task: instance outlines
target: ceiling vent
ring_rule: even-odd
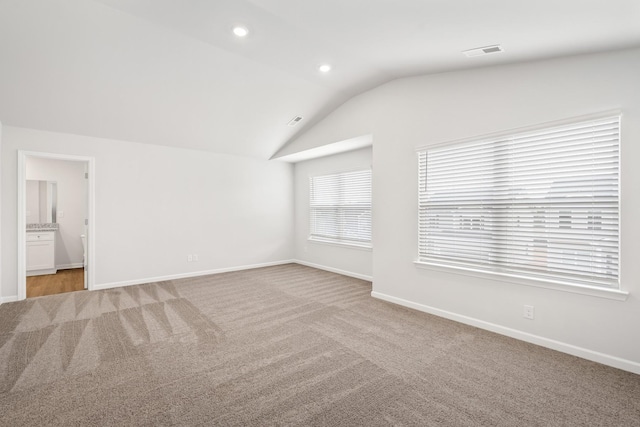
[[[505,50],[499,45],[490,45],[492,46],[481,47],[467,50],[462,52],[468,57],[473,57],[502,52]]]
[[[294,118],[289,121],[287,125],[291,127],[295,126],[304,118],[301,116],[295,116]]]

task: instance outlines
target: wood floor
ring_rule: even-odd
[[[29,276],[26,278],[27,284],[27,298],[41,296],[56,294],[75,291],[84,290],[84,268],[60,270],[56,274],[35,276]]]

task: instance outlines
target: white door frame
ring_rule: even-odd
[[[26,298],[26,180],[26,159],[29,157],[34,157],[58,160],[66,160],[87,162],[88,168],[88,192],[87,259],[88,272],[87,283],[88,290],[93,290],[95,285],[95,158],[92,157],[18,150],[18,174],[17,185],[18,205],[17,260],[18,300],[22,300]]]

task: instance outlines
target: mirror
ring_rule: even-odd
[[[26,224],[56,223],[57,197],[57,183],[52,181],[26,180]]]

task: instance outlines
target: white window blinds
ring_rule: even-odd
[[[471,268],[483,271],[513,274],[538,279],[615,288],[619,288],[619,117],[607,118],[512,135],[507,137],[450,145],[418,152],[419,164],[419,262]]]
[[[310,239],[354,244],[367,245],[371,242],[371,170],[364,170],[350,172],[310,177]]]

